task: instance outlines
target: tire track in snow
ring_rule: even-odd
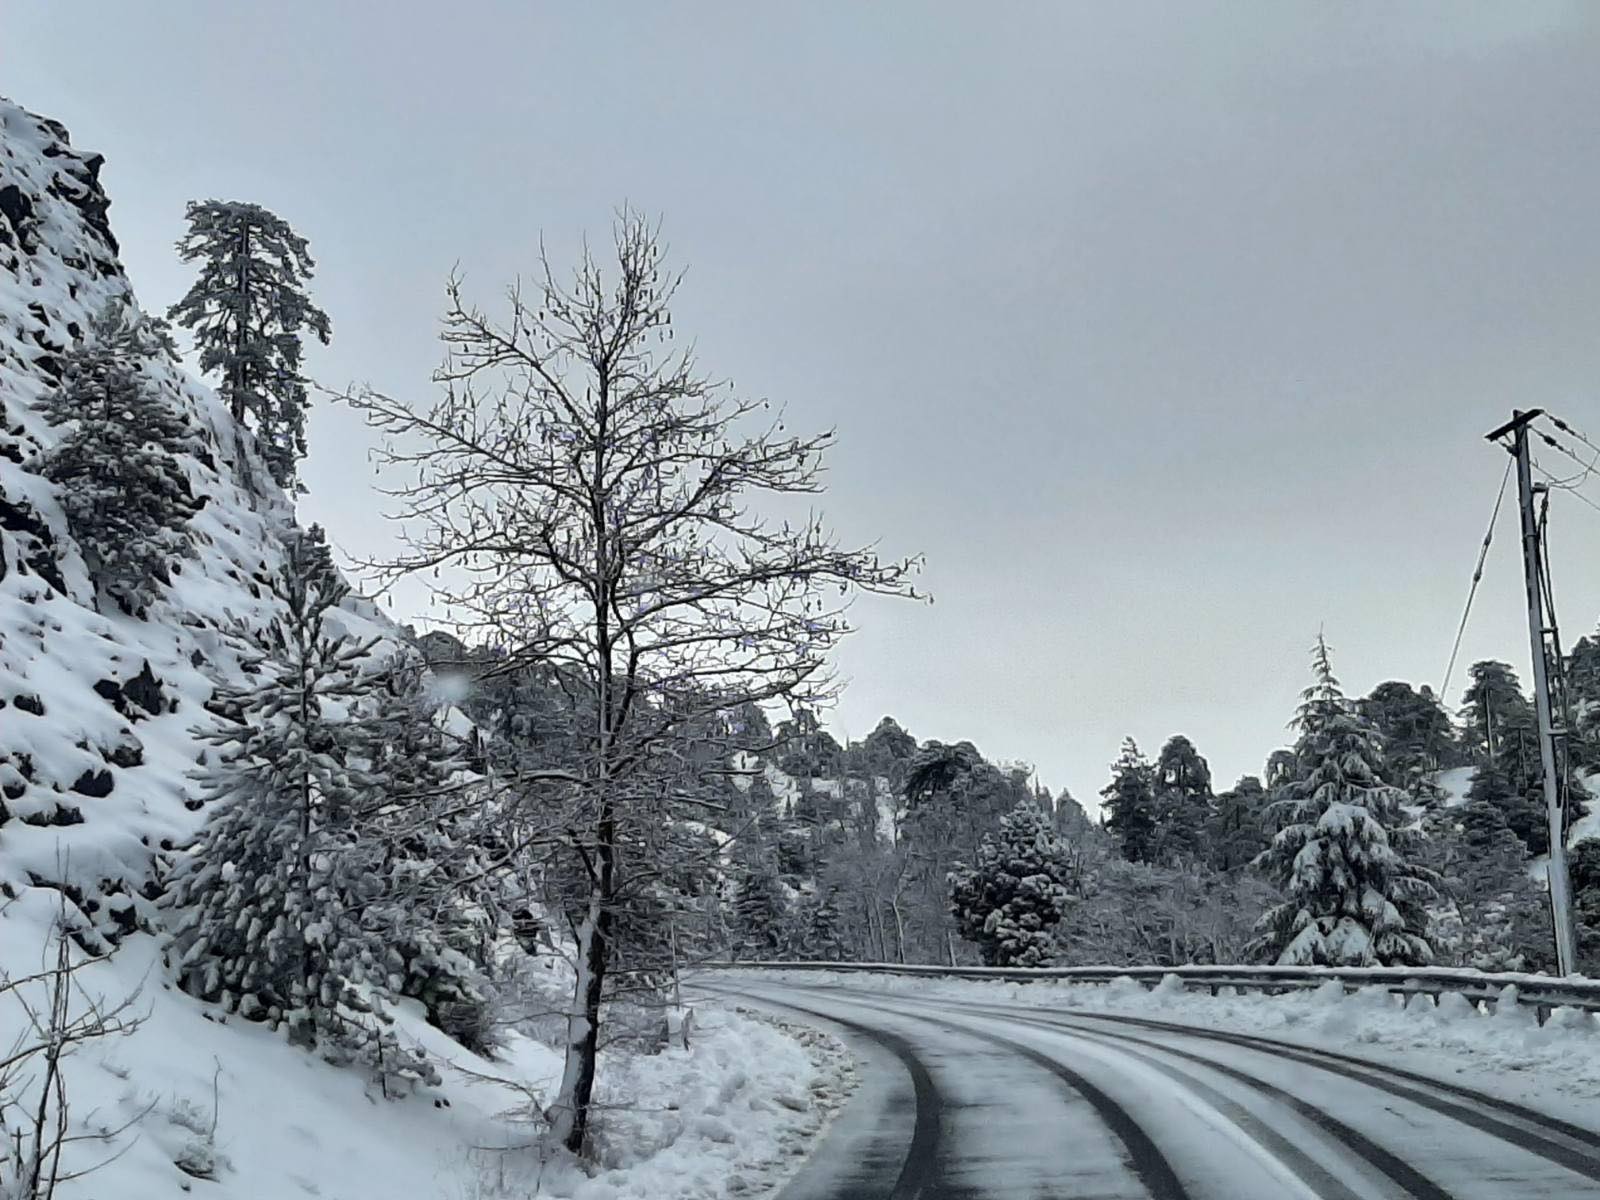
[[[1453,1194],[1427,1178],[1405,1161],[1323,1109],[1271,1083],[1205,1057],[1131,1035],[1109,1035],[1101,1031],[1068,1026],[1065,1019],[1036,1016],[1013,1009],[990,1007],[976,1010],[1019,1024],[1056,1032],[1065,1032],[1104,1044],[1120,1039],[1137,1042],[1215,1071],[1262,1094],[1309,1121],[1417,1200],[1457,1200]],[[1076,1074],[1043,1052],[942,1019],[912,1014],[877,1003],[855,1000],[860,1006],[895,1013],[950,1028],[979,1039],[1004,1044],[1055,1067],[1057,1073]],[[1347,1200],[1350,1190],[1275,1132],[1267,1138],[1280,1148],[1288,1146],[1290,1159],[1309,1168],[1296,1172],[1309,1188],[1332,1181],[1333,1189],[1317,1192],[1328,1200]],[[1136,1129],[1136,1135],[1159,1158],[1160,1154],[1148,1136],[1119,1105],[1100,1093]],[[1185,1194],[1174,1174],[1170,1183],[1179,1189],[1175,1194],[1159,1191],[1140,1173],[1153,1198]],[[1184,1072],[1162,1071],[1182,1087],[1191,1091],[1192,1078]],[[1248,1114],[1251,1125],[1244,1128],[1247,1136],[1266,1126]],[[913,1005],[932,1006],[935,1002],[912,999]],[[1235,1103],[1218,1096],[1226,1105],[1239,1109]],[[1169,1174],[1172,1168],[1160,1159]],[[853,996],[874,994],[851,992]],[[1117,1046],[1121,1053],[1133,1053]]]
[[[1429,1179],[1403,1160],[1323,1109],[1275,1085],[1242,1071],[1191,1052],[1179,1050],[1167,1044],[1123,1033],[1109,1034],[1048,1020],[1014,1017],[1020,1023],[1046,1029],[1064,1030],[1116,1048],[1118,1042],[1129,1041],[1181,1058],[1218,1073],[1257,1092],[1294,1111],[1314,1124],[1418,1200],[1455,1200],[1454,1195]],[[1164,1072],[1185,1087],[1184,1073]],[[1334,1200],[1339,1193],[1324,1193],[1328,1200]],[[1157,1065],[1148,1056],[1139,1055]],[[1131,1055],[1139,1052],[1122,1050]],[[1339,1184],[1340,1191],[1349,1192]]]
[[[912,1082],[915,1108],[912,1132],[899,1173],[888,1192],[868,1181],[854,1180],[836,1193],[835,1200],[932,1200],[948,1195],[939,1181],[939,1158],[945,1102],[926,1064],[917,1055],[912,1043],[899,1035],[787,1001],[770,1000],[764,997],[751,997],[776,1007],[781,1007],[839,1027],[886,1050],[905,1068]],[[708,991],[737,996],[742,993],[707,987]]]
[[[1274,1160],[1320,1200],[1362,1200],[1357,1194],[1287,1137],[1263,1121],[1254,1113],[1193,1074],[1143,1051],[1134,1050],[1102,1035],[1084,1032],[1071,1035],[1110,1048],[1116,1053],[1133,1059],[1162,1074],[1180,1087],[1201,1099],[1257,1145],[1267,1158]],[[1065,1034],[1065,1030],[1049,1026],[1054,1031]]]
[[[1123,1146],[1126,1163],[1153,1200],[1190,1200],[1189,1194],[1163,1153],[1128,1110],[1080,1074],[1034,1047],[994,1034],[914,1014],[900,1014],[925,1023],[938,1025],[957,1033],[1010,1051],[1051,1074],[1068,1089],[1081,1095],[1093,1108],[1100,1119]]]
[[[1069,1017],[1040,1017],[1045,1023],[1070,1028],[1068,1022],[1082,1019],[1135,1027],[1238,1046],[1265,1053],[1336,1074],[1412,1102],[1498,1138],[1592,1180],[1600,1181],[1600,1157],[1588,1148],[1597,1134],[1545,1113],[1399,1068],[1381,1067],[1361,1059],[1331,1051],[1316,1050],[1229,1031],[1198,1030],[1181,1024],[1105,1014],[1074,1013]],[[1499,1118],[1484,1108],[1504,1113],[1515,1121]]]
[[[1152,1200],[1193,1200],[1167,1159],[1133,1114],[1088,1079],[1043,1051],[1006,1037],[924,1015],[900,1011],[881,1004],[864,1004],[851,1000],[854,1006],[886,1012],[1005,1050],[1049,1074],[1062,1089],[1082,1097],[1121,1147],[1123,1162]],[[918,1094],[918,1133],[922,1128],[924,1078],[935,1116],[943,1106],[927,1067],[916,1057],[912,1042],[896,1034],[783,1000],[770,999],[765,993],[750,993],[750,998],[837,1024],[890,1050],[912,1071]],[[936,1124],[931,1146],[919,1152],[915,1133],[906,1164],[907,1172],[920,1160],[926,1178],[911,1180],[911,1190],[901,1190],[907,1182],[904,1173],[890,1200],[944,1195],[936,1167],[938,1132]]]
[[[1593,1149],[1598,1133],[1538,1110],[1399,1067],[1380,1065],[1356,1056],[1225,1030],[1213,1030],[1143,1017],[1093,1012],[1051,1013],[1026,1006],[964,1005],[964,1009],[1009,1018],[1021,1016],[1062,1028],[1074,1028],[1072,1022],[1085,1021],[1128,1026],[1201,1040],[1234,1045],[1323,1070],[1380,1090],[1470,1126],[1589,1179],[1600,1182],[1600,1154]],[[846,987],[823,989],[882,999],[884,993]],[[938,1003],[913,999],[913,1003]]]

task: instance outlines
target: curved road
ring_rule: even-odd
[[[779,984],[745,976],[704,980],[698,987],[720,998],[811,1022],[837,1033],[861,1059],[863,1084],[779,1200],[1400,1200],[1549,1200],[1600,1196],[1600,1135],[1528,1108],[1480,1096],[1442,1081],[1327,1052],[1233,1034],[1101,1014],[1059,1014],[1020,1006],[955,1004],[838,986]]]

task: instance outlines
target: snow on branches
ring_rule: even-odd
[[[1261,917],[1259,948],[1279,963],[1326,965],[1418,965],[1432,961],[1425,906],[1435,895],[1433,873],[1409,859],[1417,848],[1401,807],[1406,793],[1385,783],[1380,774],[1382,742],[1372,725],[1344,695],[1332,672],[1328,648],[1320,634],[1313,652],[1314,683],[1305,690],[1295,724],[1299,734],[1288,779],[1281,784],[1271,810],[1283,825],[1258,860],[1287,892],[1287,898]]]

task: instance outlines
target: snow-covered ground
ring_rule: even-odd
[[[1014,1005],[1056,1012],[1098,1012],[1156,1019],[1207,1029],[1238,1032],[1347,1053],[1441,1077],[1470,1082],[1488,1093],[1600,1125],[1600,1021],[1590,1014],[1560,1008],[1542,1028],[1528,1007],[1502,1004],[1488,1014],[1453,996],[1436,1007],[1428,997],[1416,996],[1408,1003],[1378,987],[1347,994],[1337,984],[1273,996],[1257,993],[1213,996],[1187,990],[1171,975],[1153,991],[1128,978],[1103,986],[1044,980],[1029,983],[901,977],[863,973],[796,971],[729,973],[730,977],[800,986],[823,986],[924,1000],[937,999],[957,1006]]]
[[[711,1003],[695,1013],[688,1050],[677,1043],[659,1054],[603,1057],[595,1164],[585,1170],[565,1155],[541,1155],[526,1094],[549,1098],[562,1065],[555,1050],[512,1031],[495,1062],[474,1056],[431,1027],[408,1005],[395,1014],[401,1042],[424,1047],[440,1066],[443,1083],[400,1098],[383,1098],[359,1070],[331,1066],[262,1026],[231,1018],[172,987],[153,936],[135,935],[112,958],[89,964],[78,976],[86,995],[110,1005],[129,997],[136,1031],[83,1044],[68,1059],[66,1077],[74,1133],[89,1136],[69,1148],[65,1165],[74,1170],[110,1159],[100,1170],[61,1187],[61,1199],[162,1200],[189,1191],[223,1200],[391,1200],[396,1196],[470,1200],[538,1195],[588,1200],[701,1200],[760,1194],[794,1170],[850,1089],[853,1069],[848,1053],[832,1038]],[[44,889],[32,889],[11,905],[5,917],[8,957],[18,966],[40,967],[38,952],[26,963],[22,945],[44,945],[55,910]],[[22,1030],[23,1016],[14,998],[0,998],[0,1031]],[[212,1177],[199,1182],[191,1172],[213,1163]]]

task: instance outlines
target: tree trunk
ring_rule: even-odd
[[[608,847],[601,854],[600,878],[592,883],[588,914],[578,932],[578,974],[574,984],[573,1005],[568,1017],[568,1030],[563,1077],[556,1104],[552,1106],[552,1133],[571,1153],[580,1154],[587,1138],[591,1101],[596,1074],[603,986],[608,963],[606,942],[610,923],[609,898],[603,894],[609,884],[610,854]]]
[[[234,420],[242,426],[245,419],[245,398],[247,387],[244,365],[243,346],[246,340],[250,316],[250,280],[249,276],[250,254],[249,224],[247,219],[240,228],[240,285],[241,295],[239,325],[235,332],[234,360],[232,373],[230,405]]]
[[[595,680],[598,785],[600,789],[593,859],[584,859],[590,878],[589,911],[579,931],[579,973],[574,985],[574,1002],[569,1022],[566,1058],[553,1132],[570,1153],[581,1154],[587,1139],[591,1101],[596,1074],[603,985],[610,957],[609,937],[615,884],[616,821],[615,798],[610,792],[613,734],[612,687],[614,682],[611,635],[603,588],[612,575],[603,494],[591,491],[589,516],[595,539],[593,578],[602,597],[595,610],[596,675]],[[599,380],[598,434],[594,450],[594,481],[604,479],[608,380],[602,368]]]

